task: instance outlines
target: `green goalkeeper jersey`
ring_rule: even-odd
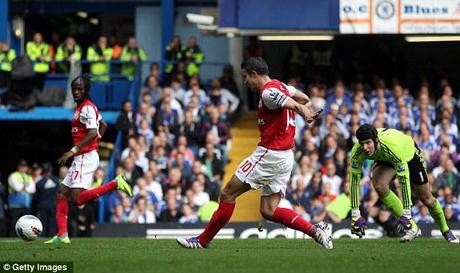
[[[408,163],[414,157],[415,149],[415,144],[412,138],[397,130],[384,128],[377,128],[379,143],[375,152],[372,156],[367,156],[358,143],[355,143],[352,149],[350,163],[349,176],[350,180],[351,204],[353,210],[359,209],[359,194],[360,182],[362,174],[362,164],[367,158],[376,161],[380,161],[387,162],[394,166],[399,183],[400,181],[404,208],[410,208],[411,203],[410,194],[410,181]]]

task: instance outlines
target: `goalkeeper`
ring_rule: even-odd
[[[384,204],[398,218],[397,230],[401,233],[400,242],[407,242],[421,235],[421,232],[411,217],[411,184],[414,186],[420,199],[429,209],[430,213],[447,241],[453,243],[459,243],[459,239],[451,232],[448,226],[441,206],[438,200],[433,197],[426,170],[424,166],[424,158],[413,139],[399,131],[394,129],[381,128],[377,129],[373,125],[365,124],[358,128],[356,135],[358,141],[352,148],[349,174],[351,187],[350,193],[352,212],[351,232],[360,237],[365,236],[366,220],[360,216],[359,205],[359,192],[363,160],[372,159],[374,163],[371,169],[371,176],[373,185]],[[402,202],[394,192],[389,189],[390,183],[396,175],[398,179],[402,195]]]

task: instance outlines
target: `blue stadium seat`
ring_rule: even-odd
[[[127,99],[128,99],[132,83],[134,83],[132,81],[124,80],[113,80],[111,84],[112,88],[111,89],[111,98],[110,103],[111,109],[121,109],[122,105],[122,102]]]
[[[66,78],[48,78],[46,80],[45,79],[44,88],[55,87],[57,87],[62,88],[62,89],[65,93],[67,90],[68,79]]]
[[[92,100],[96,105],[99,110],[105,110],[109,108],[108,99],[108,95],[107,93],[108,87],[106,83],[98,82],[93,82],[91,86],[91,91],[90,95]]]

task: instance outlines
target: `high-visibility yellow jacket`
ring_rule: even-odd
[[[108,75],[110,72],[110,64],[109,62],[112,58],[112,48],[107,47],[105,48],[101,48],[96,45],[94,45],[88,48],[87,56],[87,60],[94,62],[90,66],[90,73],[96,76],[93,76],[93,80],[98,81],[102,81],[107,82],[111,79]],[[103,76],[97,76],[101,74]]]
[[[197,46],[193,48],[191,47],[187,47],[185,53],[186,60],[189,62],[194,62],[187,65],[186,74],[190,77],[196,74],[199,74],[200,70],[200,66],[203,61],[204,61],[205,57],[205,56],[200,47]]]
[[[26,48],[26,52],[30,59],[35,63],[34,67],[34,71],[38,73],[46,73],[48,72],[50,68],[49,63],[51,60],[51,56],[49,50],[49,45],[44,42],[37,44],[35,42],[31,41],[27,43]],[[44,61],[40,61],[39,58],[40,56],[44,57]]]
[[[81,51],[81,47],[77,44],[75,44],[73,50],[69,50],[64,43],[63,43],[58,46],[57,51],[55,58],[56,62],[62,62],[58,64],[61,69],[65,72],[69,72],[69,67],[67,63],[67,58],[71,56],[74,61],[80,61],[82,52]]]
[[[149,58],[148,57],[143,48],[138,48],[140,47],[130,49],[126,46],[124,47],[123,47],[120,60],[123,61],[130,62],[134,56],[137,56],[139,61],[145,61]],[[131,63],[125,63],[127,64],[122,64],[121,73],[127,76],[129,80],[133,80],[134,76],[136,72],[136,66],[138,65]]]
[[[169,44],[166,48],[166,60],[171,61],[184,61],[185,57],[185,55],[184,53],[186,48],[184,47],[186,46],[179,46],[179,48],[175,48],[170,45]],[[175,64],[167,64],[165,68],[165,72],[168,73],[172,73],[174,69],[177,65]]]
[[[0,71],[12,72],[12,62],[16,57],[16,53],[14,49],[9,49],[8,51],[4,52],[0,51]]]

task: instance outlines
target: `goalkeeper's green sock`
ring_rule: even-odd
[[[402,216],[403,214],[403,205],[401,201],[398,197],[393,191],[389,190],[381,197],[381,199],[387,208],[392,211],[393,214],[398,218]],[[412,217],[410,220],[412,227],[416,227],[417,226],[414,221]]]
[[[450,229],[449,228],[447,224],[445,216],[442,208],[438,200],[436,198],[435,200],[434,207],[432,208],[428,207],[430,213],[436,223],[440,229],[442,233],[443,233]]]

